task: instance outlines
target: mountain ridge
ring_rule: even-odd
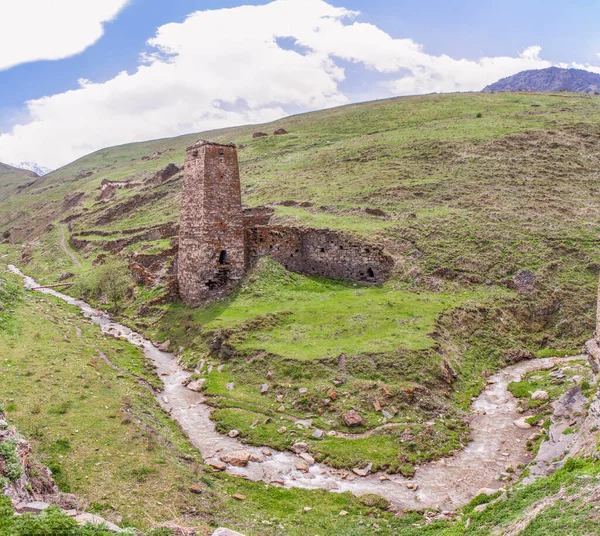
[[[485,87],[481,92],[503,92],[526,91],[542,92],[551,91],[563,91],[592,94],[600,92],[600,75],[583,69],[550,67],[545,69],[538,69],[522,71],[514,75],[500,79],[496,82]]]

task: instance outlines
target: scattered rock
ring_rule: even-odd
[[[407,489],[413,490],[414,491],[418,490],[418,484],[413,482],[408,482],[406,485]]]
[[[309,466],[307,462],[303,461],[299,461],[295,463],[295,466],[296,470],[306,473],[309,471]]]
[[[303,388],[299,388],[298,390],[300,394],[304,394],[308,392],[308,388],[302,387]]]
[[[355,468],[352,470],[354,474],[358,475],[356,476],[364,477],[368,476],[371,472],[372,467],[372,463],[369,463],[369,464],[362,468]]]
[[[282,405],[276,410],[279,412],[285,412],[285,407],[286,406]]]
[[[526,422],[526,417],[521,418],[513,421],[513,423],[517,428],[522,429],[524,430],[529,429],[533,426]]]
[[[272,452],[266,449],[264,449],[263,451],[262,449],[262,454],[266,456],[270,457],[272,456]]]
[[[387,419],[392,419],[393,417],[393,415],[387,411],[386,410],[382,410],[382,412],[383,416]]]
[[[312,437],[316,438],[317,439],[321,439],[324,435],[324,434],[323,430],[318,429],[313,432]]]
[[[246,499],[246,496],[242,494],[233,494],[232,497],[233,499],[240,500],[242,501]]]
[[[207,464],[215,470],[218,471],[225,471],[227,467],[226,464],[218,460],[207,460]]]
[[[250,458],[250,462],[261,463],[263,463],[265,459],[255,454],[251,454]]]
[[[359,413],[353,409],[342,415],[342,417],[348,427],[355,427],[363,425],[363,420]]]
[[[531,399],[534,400],[544,400],[544,401],[549,399],[549,394],[545,391],[541,390],[537,390],[539,391],[535,391],[531,396]]]
[[[170,344],[170,340],[168,340],[162,343],[158,346],[158,350],[162,352],[168,352]]]
[[[304,507],[303,511],[304,510],[305,512],[309,512],[313,509],[310,507]]]
[[[41,513],[51,506],[48,503],[37,501],[33,502],[30,502],[19,508],[23,513],[32,513],[37,515]]]
[[[71,278],[75,276],[75,274],[71,272],[65,272],[60,275],[59,280],[61,282]]]
[[[189,383],[187,386],[188,389],[195,392],[201,392],[204,388],[206,381],[206,379],[199,379]]]
[[[284,135],[289,134],[289,132],[282,128],[277,130],[274,133],[274,135]]]
[[[311,465],[313,465],[315,462],[314,458],[309,454],[307,453],[303,453],[299,455],[301,458]]]
[[[257,138],[266,137],[268,136],[268,134],[263,132],[256,132],[253,134],[253,138]]]
[[[344,516],[348,515],[348,512],[344,510],[342,510],[341,512],[340,510],[339,516]]]
[[[291,447],[291,451],[296,454],[300,454],[308,452],[309,448],[307,443],[303,442],[300,442],[295,444]]]
[[[239,467],[243,467],[247,466],[251,455],[249,451],[243,450],[221,455],[220,460],[225,463],[235,466]]]
[[[268,384],[262,384],[261,387],[261,393],[263,394],[268,392],[269,388]]]
[[[227,389],[232,391],[233,389],[234,391],[235,385],[233,382],[229,382],[231,383],[227,383],[226,386]]]
[[[212,536],[244,536],[244,535],[238,532],[225,528],[218,528],[213,534]]]
[[[96,526],[100,526],[105,525],[110,531],[119,533],[123,531],[116,525],[107,521],[101,517],[93,514],[87,513],[82,513],[74,518],[79,525],[84,525],[88,524]]]
[[[282,434],[286,432],[287,430],[287,428],[286,427],[282,427],[278,429],[278,433]]]
[[[231,438],[235,438],[239,436],[240,434],[240,432],[239,431],[234,429],[229,432],[228,435]]]
[[[487,507],[487,504],[482,504],[475,506],[476,507],[472,510],[477,513],[484,511]]]
[[[191,492],[195,494],[200,494],[202,493],[202,489],[197,485],[192,485],[190,488],[190,492]]]

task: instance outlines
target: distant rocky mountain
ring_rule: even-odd
[[[509,77],[504,78],[484,88],[482,92],[503,92],[526,91],[545,92],[564,91],[586,93],[600,93],[600,74],[593,73],[585,70],[551,67],[544,69],[522,71]]]
[[[21,163],[13,165],[15,167],[21,169],[32,171],[39,176],[43,176],[49,173],[53,170],[52,169],[39,165],[33,162],[21,162]]]

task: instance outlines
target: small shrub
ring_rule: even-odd
[[[4,475],[9,481],[15,481],[21,477],[23,470],[16,453],[17,443],[15,440],[6,440],[0,444],[0,457],[4,459],[5,464]]]
[[[476,115],[476,118],[482,118],[483,116],[484,115],[480,112],[479,111]]]

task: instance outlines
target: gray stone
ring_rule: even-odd
[[[187,386],[188,389],[195,392],[201,392],[203,389],[206,382],[206,379],[199,379],[189,383]]]
[[[300,442],[295,444],[291,447],[291,451],[297,454],[307,453],[309,448],[307,443],[304,442]]]
[[[262,384],[261,389],[261,393],[265,393],[268,392],[269,388],[268,384]]]
[[[47,503],[38,501],[34,501],[26,504],[19,509],[23,512],[27,513],[40,514],[51,506]]]
[[[93,514],[87,513],[83,513],[78,515],[74,519],[80,525],[87,525],[100,526],[104,525],[110,531],[118,533],[123,532],[118,526],[112,523],[107,521],[101,517]]]
[[[525,429],[529,429],[533,426],[526,422],[526,417],[523,417],[519,419],[512,422],[517,428],[525,430]]]
[[[324,434],[323,430],[318,429],[313,432],[312,437],[316,438],[317,439],[321,439],[324,435]]]
[[[537,390],[539,391],[535,391],[531,396],[531,400],[548,400],[549,396],[547,392],[542,390]]]
[[[226,388],[229,390],[234,390],[235,386],[236,385],[232,382],[226,384]]]
[[[369,463],[366,467],[362,468],[355,468],[351,471],[357,475],[361,477],[365,477],[369,475],[371,472],[372,467],[372,463]]]
[[[213,534],[212,536],[244,536],[244,535],[238,532],[225,528],[218,528]]]

